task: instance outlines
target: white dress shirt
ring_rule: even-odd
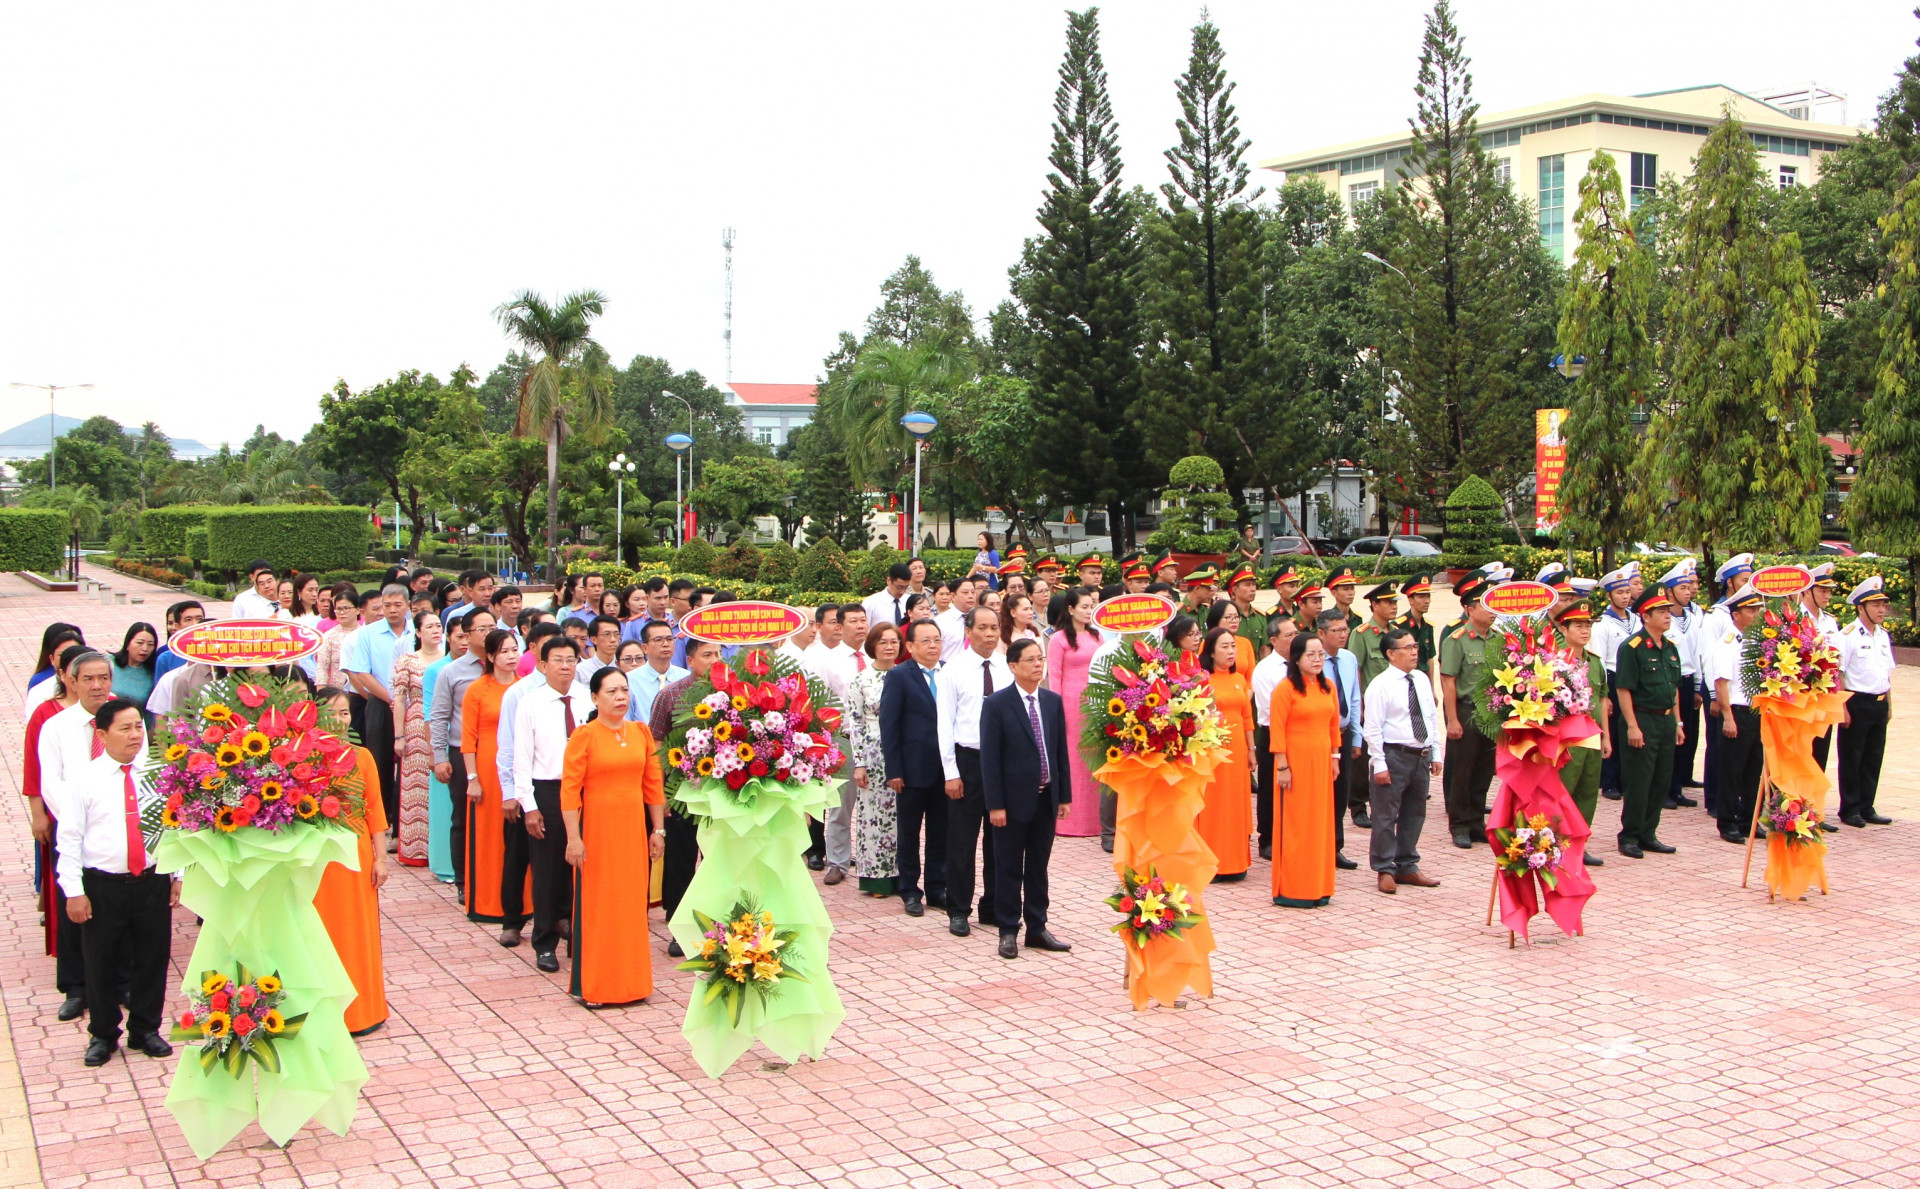
[[[946,780],[961,779],[956,757],[956,748],[978,749],[980,740],[980,716],[986,693],[987,674],[991,675],[992,689],[995,693],[1015,683],[1002,654],[995,652],[983,657],[969,649],[941,666],[936,692],[938,737]]]
[[[825,683],[837,698],[844,699],[845,681],[841,659],[834,647],[827,646],[817,637],[803,652],[802,664],[813,675]]]
[[[533,690],[546,686],[546,677],[536,670],[516,680],[503,696],[496,733],[496,768],[504,800],[515,795],[516,717],[519,705]],[[591,707],[591,698],[588,688],[576,681],[573,687],[576,707]],[[577,721],[584,721],[586,710],[576,709]]]
[[[568,735],[563,697],[571,701],[575,730],[584,725],[593,708],[590,699],[581,697],[581,689],[576,682],[564,696],[544,682],[523,695],[514,711],[514,738],[513,793],[524,811],[537,811],[533,788],[534,780],[558,780],[562,778]]]
[[[52,716],[44,723],[38,739],[38,754],[43,808],[56,818],[65,816],[71,788],[94,756],[94,714],[78,702]]]
[[[936,614],[933,618],[942,635],[942,661],[952,661],[966,646],[966,637],[965,614],[956,607],[950,606],[947,611]]]
[[[1270,726],[1271,701],[1278,684],[1287,678],[1289,661],[1277,651],[1273,651],[1257,663],[1251,676],[1252,697],[1254,701],[1257,725],[1264,727]]]
[[[232,603],[233,617],[240,618],[292,620],[291,613],[280,607],[276,600],[269,600],[250,588],[237,594]]]
[[[862,606],[866,609],[869,625],[872,626],[884,623],[899,625],[904,619],[904,604],[910,592],[904,591],[897,600],[884,588],[862,600]]]
[[[1690,606],[1673,614],[1671,628],[1667,638],[1674,642],[1681,659],[1681,670],[1683,677],[1697,677],[1705,660],[1705,637],[1701,629],[1705,618],[1696,607]]]
[[[84,868],[124,875],[130,871],[125,789],[129,768],[134,779],[136,807],[142,807],[153,796],[144,786],[141,757],[126,768],[105,754],[87,762],[68,784],[65,811],[59,815],[57,879],[67,897],[85,896],[82,874]],[[154,870],[154,858],[142,839],[145,872]]]
[[[1622,643],[1641,627],[1639,617],[1630,611],[1621,614],[1610,607],[1594,620],[1591,636],[1591,649],[1602,657],[1604,667],[1610,673],[1614,672],[1618,649]]]
[[[1739,631],[1729,629],[1714,642],[1712,653],[1712,671],[1710,680],[1716,682],[1723,679],[1728,682],[1728,696],[1731,704],[1738,706],[1750,706],[1750,699],[1745,691],[1741,675],[1743,636]],[[1717,685],[1713,697],[1718,696]]]
[[[1890,637],[1883,627],[1868,632],[1861,621],[1856,620],[1839,633],[1836,641],[1840,655],[1841,668],[1848,693],[1880,695],[1890,692],[1891,675],[1895,664]],[[45,769],[43,760],[43,782]]]
[[[1369,684],[1363,696],[1363,731],[1372,774],[1387,772],[1384,744],[1393,744],[1424,748],[1431,760],[1437,734],[1446,732],[1445,720],[1441,717],[1425,672],[1417,668],[1404,674],[1391,665]],[[1414,733],[1409,698],[1410,690],[1418,697],[1426,738],[1420,740]]]

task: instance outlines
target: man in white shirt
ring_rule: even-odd
[[[1809,614],[1813,615],[1821,633],[1830,644],[1838,648],[1839,623],[1828,610],[1838,584],[1834,576],[1834,562],[1826,562],[1809,568],[1814,582],[1801,597],[1802,604]],[[1824,771],[1827,766],[1834,729],[1830,726],[1813,741],[1812,751],[1816,764]],[[1838,826],[1822,818],[1820,825],[1823,830],[1838,831]]]
[[[994,925],[998,919],[993,908],[996,866],[991,840],[983,831],[987,812],[979,751],[981,707],[986,697],[1013,684],[1013,676],[997,647],[999,640],[999,614],[989,608],[971,608],[964,618],[967,648],[944,662],[936,689],[937,729],[948,803],[947,846],[947,907],[951,934],[962,937],[970,935],[969,914],[973,906],[976,846],[983,841],[978,918],[983,925]]]
[[[1369,684],[1363,697],[1363,729],[1371,770],[1373,815],[1369,856],[1381,892],[1393,894],[1399,886],[1433,887],[1439,882],[1419,871],[1418,840],[1424,825],[1430,779],[1442,770],[1434,752],[1435,733],[1445,726],[1426,674],[1418,670],[1419,647],[1411,632],[1401,627],[1388,630],[1383,645],[1390,667]]]
[[[1861,582],[1848,596],[1858,618],[1838,635],[1842,678],[1849,697],[1838,735],[1840,811],[1844,825],[1889,824],[1891,819],[1876,812],[1875,802],[1884,753],[1890,706],[1890,682],[1895,662],[1890,637],[1882,626],[1891,606],[1881,576],[1876,574]]]
[[[870,662],[864,651],[870,625],[865,607],[857,602],[841,605],[841,630],[840,641],[833,651],[843,670],[843,686],[865,669]],[[844,687],[839,692],[844,697]]]
[[[341,652],[341,666],[354,696],[360,699],[363,716],[363,744],[372,756],[382,781],[381,796],[390,822],[399,822],[399,793],[397,733],[391,680],[394,659],[415,647],[409,620],[407,587],[392,582],[381,589],[378,605],[379,617],[363,610],[363,625],[348,636]],[[370,597],[369,607],[376,605]]]
[[[1298,634],[1298,627],[1291,618],[1277,613],[1267,620],[1270,650],[1255,667],[1251,677],[1252,698],[1256,717],[1256,746],[1259,769],[1256,791],[1256,815],[1261,857],[1270,860],[1273,834],[1273,770],[1269,728],[1272,696],[1276,688],[1287,676],[1289,651],[1293,637]]]
[[[579,663],[577,680],[582,684],[589,684],[594,673],[600,669],[614,664],[622,629],[620,621],[611,616],[594,616],[587,626],[587,634],[591,651],[586,653]]]
[[[866,611],[860,603],[849,603],[832,608],[840,619],[833,629],[837,638],[832,645],[815,654],[835,699],[843,706],[851,683],[868,661],[865,653],[849,646],[849,639],[864,645],[866,633]],[[852,839],[857,790],[851,779],[841,783],[839,804],[828,808],[822,832],[825,873],[823,883],[830,886],[843,882],[853,859]],[[844,726],[833,737],[844,754],[852,755]],[[823,616],[821,633],[824,640],[829,617]]]
[[[1674,606],[1670,636],[1674,641],[1683,663],[1678,725],[1684,733],[1684,743],[1676,745],[1666,807],[1670,809],[1695,807],[1699,803],[1685,794],[1686,787],[1701,787],[1691,777],[1699,743],[1699,707],[1706,699],[1700,695],[1706,684],[1703,671],[1706,663],[1707,641],[1704,631],[1705,615],[1696,603],[1697,585],[1694,559],[1683,559],[1662,576],[1661,582]]]
[[[44,723],[37,743],[42,809],[53,820],[52,857],[57,872],[61,859],[60,823],[68,816],[73,786],[99,751],[94,716],[112,697],[112,664],[104,653],[79,649],[67,655],[67,681],[78,690],[79,701],[55,714]],[[61,1021],[76,1019],[87,1006],[88,980],[81,930],[64,909],[64,889],[56,880],[54,889],[56,986],[66,996],[57,1015]]]
[[[251,588],[237,594],[232,604],[233,616],[237,618],[270,619],[291,619],[291,613],[279,605],[278,598],[278,577],[272,565],[264,559],[256,559],[248,564],[247,573]]]
[[[1721,706],[1721,742],[1717,752],[1716,815],[1722,840],[1735,844],[1744,844],[1753,820],[1765,758],[1760,741],[1760,716],[1752,706],[1741,676],[1743,637],[1764,610],[1764,598],[1748,585],[1726,600],[1732,627],[1712,642],[1711,676],[1715,689],[1715,701]]]
[[[515,793],[515,766],[518,752],[516,730],[517,710],[525,696],[546,684],[546,675],[537,667],[514,682],[503,696],[496,733],[496,766],[505,821],[502,879],[502,930],[498,940],[504,948],[518,946],[527,913],[524,892],[530,861],[524,828],[521,823],[522,805]],[[565,637],[558,625],[550,621],[531,626],[528,631],[528,649],[536,656],[547,641]],[[575,682],[576,705],[591,701],[586,688]]]
[[[841,638],[841,618],[839,605],[830,603],[814,608],[814,639],[802,650],[809,671],[826,683],[836,696],[842,696],[844,691],[837,651]]]
[[[122,976],[97,978],[87,994],[89,1043],[83,1061],[89,1068],[105,1064],[119,1045],[122,998],[126,1002],[129,1045],[156,1059],[172,1055],[172,1046],[160,1035],[171,945],[171,908],[179,903],[180,882],[157,872],[143,833],[138,773],[145,742],[143,720],[136,704],[112,698],[98,707],[89,724],[104,752],[68,780],[66,807],[59,821],[58,883],[65,896],[64,916],[78,928],[81,946],[94,970]]]
[[[936,615],[934,619],[942,634],[942,661],[952,660],[968,645],[968,631],[966,617],[976,604],[977,592],[976,578],[964,578],[955,585],[952,603],[947,610]]]
[[[1637,563],[1629,563],[1601,577],[1600,582],[1607,604],[1602,614],[1594,621],[1590,650],[1600,655],[1608,678],[1610,698],[1619,646],[1642,626],[1631,608],[1633,582],[1637,572]],[[1618,800],[1621,795],[1620,758],[1618,750],[1603,761],[1600,776],[1601,794],[1609,799]],[[1609,730],[1613,739],[1625,738],[1625,723],[1619,716],[1618,703],[1614,701]]]
[[[908,564],[896,563],[889,567],[886,587],[866,597],[863,601],[869,624],[890,623],[898,625],[904,622],[905,616],[904,602],[908,595],[912,572]]]
[[[572,891],[571,871],[565,860],[565,832],[561,829],[560,788],[568,739],[593,709],[589,698],[583,698],[574,680],[578,661],[576,646],[562,635],[542,642],[538,670],[544,682],[527,690],[515,710],[515,751],[513,795],[519,806],[527,859],[533,874],[533,946],[538,970],[550,973],[559,970],[556,952],[564,924],[570,923]]]
[[[650,723],[655,699],[665,687],[690,675],[690,671],[671,664],[676,635],[673,626],[663,621],[651,621],[643,628],[640,639],[645,662],[627,673],[631,698],[637,710],[630,707],[629,720]]]

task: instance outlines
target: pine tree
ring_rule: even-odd
[[[1037,218],[1045,233],[1029,241],[1014,275],[1014,291],[1025,311],[1024,333],[1018,334],[1041,421],[1036,467],[1046,474],[1041,486],[1085,505],[1106,507],[1116,538],[1130,535],[1129,514],[1144,507],[1139,437],[1128,417],[1138,393],[1140,336],[1136,273],[1139,254],[1138,215],[1123,186],[1117,134],[1099,42],[1098,8],[1068,14],[1067,43],[1059,74],[1047,188]],[[1010,328],[996,327],[996,339],[1006,339]]]
[[[1390,501],[1430,511],[1469,474],[1479,474],[1505,496],[1532,465],[1531,412],[1558,395],[1547,389],[1560,268],[1542,247],[1529,209],[1500,178],[1494,159],[1480,146],[1469,61],[1448,0],[1439,0],[1428,17],[1415,90],[1418,101],[1410,148],[1400,167],[1400,183],[1383,194],[1380,223],[1385,257],[1401,275],[1381,280],[1379,289],[1395,329],[1381,338],[1381,357],[1398,390],[1395,419],[1382,426],[1378,465]]]
[[[1730,109],[1708,137],[1684,188],[1684,206],[1675,253],[1677,273],[1665,317],[1671,379],[1667,402],[1654,413],[1638,473],[1653,480],[1636,494],[1666,537],[1707,548],[1812,550],[1819,538],[1827,460],[1812,409],[1820,328],[1818,302],[1794,233],[1777,234],[1765,224],[1769,194],[1752,140]],[[1653,501],[1670,502],[1670,512],[1650,507]]]
[[[1559,328],[1559,351],[1569,360],[1584,359],[1585,372],[1576,380],[1565,431],[1567,463],[1556,498],[1561,528],[1571,541],[1601,548],[1604,569],[1612,570],[1614,548],[1641,535],[1644,521],[1628,504],[1638,446],[1631,420],[1632,409],[1649,395],[1654,355],[1648,330],[1653,260],[1628,212],[1615,159],[1604,151],[1595,154],[1578,188],[1582,199],[1576,218],[1579,240]]]
[[[1903,185],[1881,227],[1889,252],[1886,281],[1880,289],[1884,310],[1880,328],[1882,344],[1873,393],[1865,407],[1860,441],[1861,466],[1846,507],[1856,544],[1878,552],[1908,559],[1909,573],[1920,573],[1920,385],[1914,382],[1920,375],[1920,177]]]
[[[1150,220],[1144,302],[1149,316],[1149,347],[1143,370],[1143,392],[1137,418],[1145,436],[1148,467],[1157,470],[1195,453],[1215,458],[1227,474],[1226,491],[1237,499],[1244,488],[1264,485],[1289,495],[1303,486],[1320,461],[1302,402],[1283,399],[1273,331],[1266,318],[1265,229],[1244,157],[1250,143],[1241,135],[1217,27],[1205,18],[1193,29],[1189,65],[1176,86],[1182,114],[1176,122],[1179,144],[1166,152],[1171,180],[1160,188],[1166,206]]]

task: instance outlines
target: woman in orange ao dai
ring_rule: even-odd
[[[1317,635],[1302,632],[1294,637],[1289,648],[1288,675],[1275,689],[1270,706],[1270,749],[1274,754],[1276,806],[1272,873],[1274,905],[1309,908],[1327,905],[1335,887],[1333,788],[1338,775],[1341,744],[1338,702],[1332,685],[1323,674],[1329,657]]]
[[[1252,802],[1254,720],[1249,679],[1233,670],[1240,642],[1224,623],[1206,634],[1198,654],[1202,667],[1210,672],[1213,697],[1229,734],[1226,744],[1229,756],[1214,769],[1205,793],[1205,803],[1193,825],[1219,861],[1215,882],[1232,882],[1244,879],[1249,866],[1253,827]]]
[[[387,822],[382,804],[378,768],[367,749],[355,746],[357,765],[350,781],[357,784],[364,800],[364,817],[352,823],[358,833],[359,871],[354,871],[335,861],[326,867],[313,902],[358,993],[344,1013],[345,1027],[357,1037],[383,1026],[389,1014],[384,992],[378,890],[387,881]],[[320,689],[314,699],[340,724],[347,723],[350,712],[349,698],[341,688],[331,686]]]
[[[467,916],[477,923],[502,923],[501,945],[518,945],[522,921],[505,921],[501,895],[504,864],[504,813],[496,759],[501,702],[510,686],[518,679],[519,643],[512,631],[498,628],[488,634],[484,647],[489,670],[469,685],[463,701],[461,750],[469,777],[467,793],[466,876]]]

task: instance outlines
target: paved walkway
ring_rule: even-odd
[[[719,1083],[699,1075],[678,1032],[690,978],[658,965],[653,1003],[591,1014],[566,999],[564,977],[536,973],[527,950],[504,951],[456,913],[449,890],[404,867],[382,896],[392,1022],[361,1045],[372,1076],[349,1138],[309,1130],[282,1152],[255,1130],[206,1165],[195,1162],[161,1103],[172,1065],[137,1058],[84,1069],[82,1024],[62,1024],[27,885],[28,835],[18,797],[1,797],[0,886],[11,890],[3,1005],[18,1069],[0,1068],[0,1183],[59,1186],[608,1186],[1232,1186],[1891,1185],[1920,1179],[1920,1061],[1910,1041],[1920,1015],[1914,972],[1920,793],[1913,736],[1920,670],[1902,670],[1895,694],[1899,717],[1882,800],[1896,825],[1838,835],[1829,859],[1835,894],[1782,905],[1739,887],[1741,851],[1719,841],[1698,809],[1663,830],[1680,854],[1638,862],[1610,856],[1582,940],[1542,933],[1531,951],[1484,927],[1488,854],[1453,850],[1435,831],[1426,865],[1443,886],[1380,897],[1362,872],[1342,873],[1333,905],[1315,913],[1271,908],[1261,861],[1245,883],[1213,889],[1216,997],[1183,1011],[1129,1012],[1105,905],[1112,874],[1094,839],[1061,840],[1054,864],[1055,927],[1075,952],[999,961],[990,935],[951,939],[937,913],[916,921],[843,885],[824,891],[835,918],[834,972],[849,1015],[826,1059],[775,1072],[746,1060]],[[43,623],[68,618],[104,642],[137,617],[157,621],[168,595],[108,576],[147,604],[104,607],[0,577],[0,721],[17,722],[18,693]],[[0,733],[1,783],[17,782],[19,729]],[[181,915],[174,954],[185,959],[192,919]],[[1598,833],[1611,834],[1618,805],[1603,801]]]

